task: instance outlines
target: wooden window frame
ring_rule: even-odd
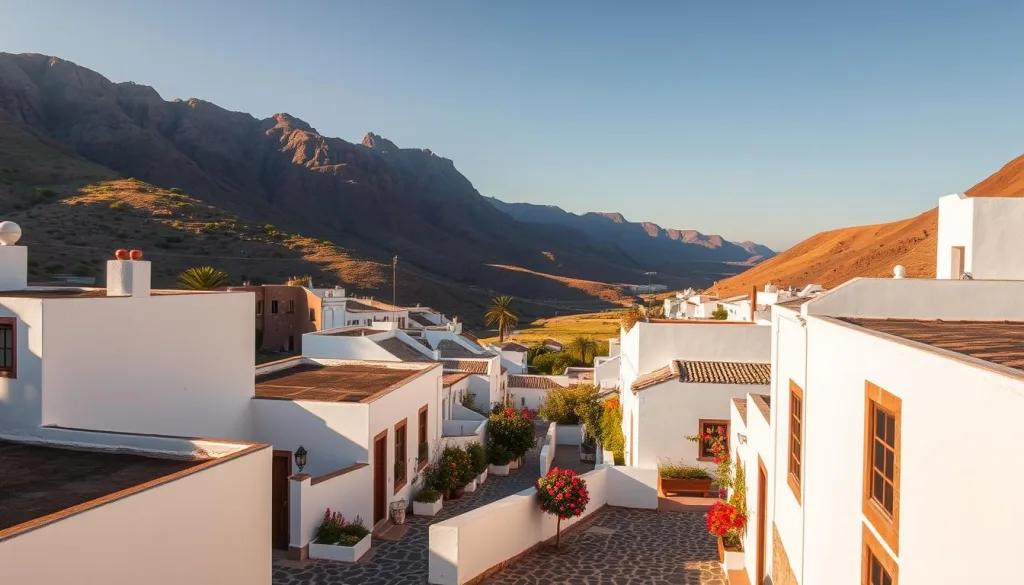
[[[899,555],[899,530],[901,451],[901,419],[902,403],[901,399],[869,381],[865,381],[864,461],[862,467],[862,512],[865,518],[878,533],[895,555]],[[872,448],[874,441],[874,407],[880,408],[893,416],[895,420],[893,491],[893,511],[891,515],[873,500],[871,487],[872,475]]]
[[[429,461],[429,404],[424,404],[418,411],[417,419],[418,423],[419,440],[417,446],[417,457],[419,460],[419,445],[427,442],[427,456],[418,461],[417,470],[420,471],[425,467]]]
[[[278,314],[279,308],[279,302],[276,300],[271,300],[270,303],[270,313],[274,315]]]
[[[862,568],[861,585],[870,585],[870,560],[872,556],[876,558],[892,579],[892,585],[898,585],[899,576],[898,573],[898,565],[875,536],[867,524],[862,524]]]
[[[730,436],[731,428],[729,420],[713,419],[698,419],[698,434],[703,433],[705,424],[725,427],[725,431],[724,435],[725,439],[725,451],[724,455],[728,456],[731,448],[730,441]],[[698,451],[696,461],[707,462],[714,462],[714,456],[705,456],[704,441],[700,439],[697,443]]]
[[[286,302],[286,306],[285,313],[288,314],[294,314],[295,310],[295,301],[293,300],[287,300]]]
[[[791,379],[789,385],[790,390],[787,426],[787,482],[798,504],[802,502],[802,479],[804,463],[803,452],[804,443],[805,409],[804,390]],[[795,436],[793,432],[793,404],[798,399],[800,404],[800,411],[797,422],[800,426],[799,436]],[[796,455],[796,463],[799,468],[794,471],[794,457],[793,448],[794,440],[799,443],[799,451]]]
[[[263,313],[263,301],[261,300],[256,300],[255,305],[256,303],[256,316],[261,316]]]
[[[395,434],[394,443],[395,458],[393,462],[393,471],[396,463],[401,460],[403,464],[403,477],[400,482],[395,477],[393,493],[396,494],[407,485],[410,470],[407,468],[408,458],[408,448],[407,417],[398,422],[394,427]],[[398,443],[398,439],[401,435],[404,449],[404,453],[399,454]]]
[[[11,328],[11,367],[0,369],[0,378],[17,379],[18,345],[18,324],[16,318],[0,318],[0,325],[9,325]]]

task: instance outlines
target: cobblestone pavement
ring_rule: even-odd
[[[358,562],[353,564],[316,560],[300,562],[279,560],[273,564],[273,585],[397,585],[426,583],[428,571],[428,528],[431,523],[442,521],[533,486],[539,474],[539,448],[543,442],[545,427],[538,427],[538,446],[525,456],[521,467],[505,477],[490,476],[475,492],[466,494],[461,499],[445,501],[440,513],[433,517],[407,515],[408,532],[398,541],[390,541],[374,538],[371,551]]]
[[[482,585],[726,585],[728,581],[717,560],[717,543],[707,532],[703,512],[670,512],[606,507],[593,516],[592,520],[563,537],[561,550],[545,545],[483,581]]]

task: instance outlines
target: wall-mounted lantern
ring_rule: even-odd
[[[300,473],[305,466],[307,461],[307,452],[304,446],[300,445],[300,447],[295,451],[294,456],[294,462]]]

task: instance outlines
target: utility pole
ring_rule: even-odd
[[[648,319],[652,308],[653,302],[652,280],[652,276],[658,273],[655,271],[646,271],[644,274],[648,276]]]
[[[393,295],[392,299],[393,313],[392,320],[397,324],[397,271],[398,255],[396,254],[393,258],[392,266],[393,268],[393,277],[392,281],[393,287]]]

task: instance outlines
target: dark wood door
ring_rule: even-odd
[[[387,482],[387,431],[385,431],[375,438],[374,445],[374,455],[373,522],[374,526],[386,518],[387,504],[387,496],[386,492]]]
[[[291,474],[291,454],[287,452],[275,452],[273,458],[272,475],[272,546],[277,549],[287,549],[289,545],[289,533],[288,478]]]
[[[758,478],[757,525],[757,538],[756,575],[756,585],[763,585],[765,579],[765,575],[767,527],[766,517],[767,497],[767,474],[765,466],[758,456],[758,465],[759,469]]]

